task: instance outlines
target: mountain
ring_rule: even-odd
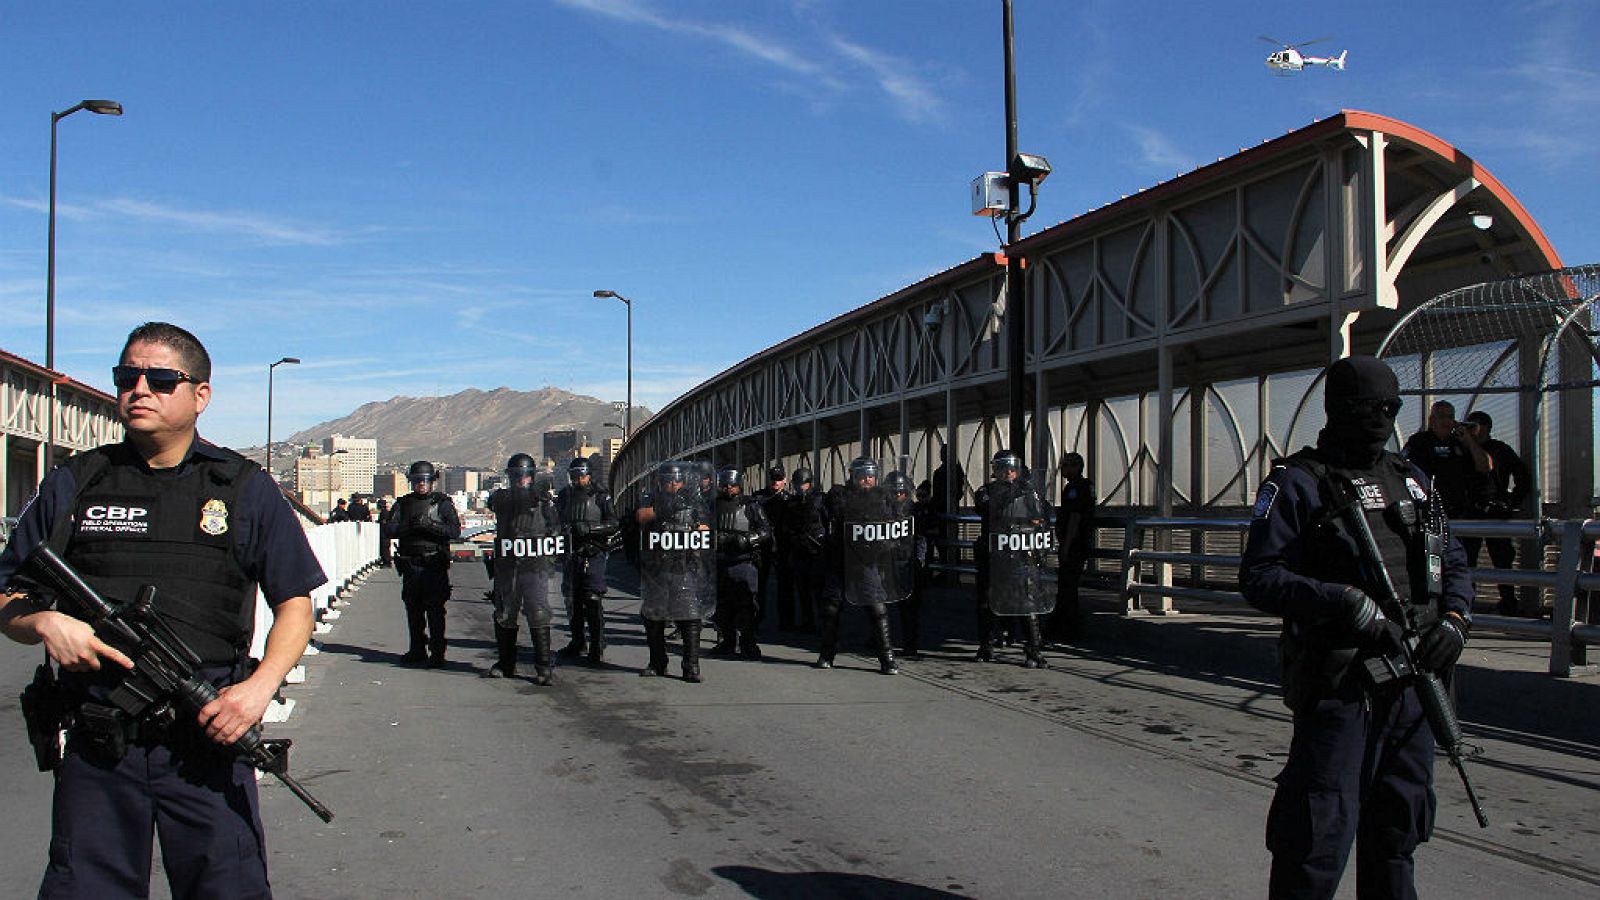
[[[621,437],[620,429],[603,426],[605,422],[622,423],[622,414],[611,402],[550,387],[525,393],[503,387],[486,392],[472,388],[448,397],[395,397],[390,400],[365,404],[343,418],[315,425],[288,437],[286,442],[301,445],[316,443],[334,434],[378,440],[378,461],[404,464],[420,459],[447,464],[499,469],[511,454],[522,451],[543,459],[543,432],[575,429],[585,431],[595,443],[606,437]],[[633,427],[638,428],[651,414],[646,408],[633,407]]]

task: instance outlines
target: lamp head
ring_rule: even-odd
[[[123,114],[122,105],[115,100],[84,100],[82,106],[89,111],[98,114],[119,116]]]
[[[1018,152],[1012,160],[1007,174],[1018,184],[1027,183],[1037,187],[1051,174],[1052,168],[1045,157],[1038,155]]]

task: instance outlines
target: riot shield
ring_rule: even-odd
[[[641,497],[640,509],[652,509],[653,518],[640,526],[641,614],[650,621],[699,621],[712,615],[716,608],[716,584],[713,515],[700,491],[684,481],[657,479],[648,495]]]
[[[553,506],[544,500],[544,492],[533,488],[511,488],[498,492],[492,507],[497,517],[493,594],[495,622],[503,628],[516,628],[519,614],[525,616],[533,627],[548,625],[551,620],[551,601],[561,587],[564,558],[568,550],[568,539],[561,529]]]
[[[848,519],[841,522],[843,557],[843,593],[847,602],[854,605],[865,606],[899,602],[907,596],[913,584],[909,576],[910,556],[909,541],[914,540],[914,527],[910,517],[894,519]]]
[[[1055,607],[1055,591],[1046,584],[1043,577],[1049,551],[1054,547],[1054,536],[1048,525],[1022,522],[996,525],[988,534],[988,598],[991,611],[998,616],[1020,616],[1050,613]]]

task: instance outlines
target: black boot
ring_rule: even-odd
[[[495,623],[494,627],[497,650],[497,661],[484,672],[484,677],[493,678],[506,678],[515,676],[517,648],[516,643],[519,629],[515,626],[507,627]]]
[[[892,675],[899,672],[892,648],[891,639],[891,629],[886,609],[880,612],[875,609],[873,617],[880,669],[881,674]]]
[[[588,637],[587,664],[595,667],[601,666],[606,645],[604,634],[604,613],[601,598],[597,596],[591,596],[586,604],[587,610]]]
[[[647,666],[638,673],[643,677],[665,676],[669,661],[665,634],[666,622],[647,620],[643,621],[649,654]]]
[[[739,654],[743,659],[759,660],[763,657],[756,638],[756,615],[754,610],[746,609],[738,613],[736,619],[736,630],[738,637]]]
[[[572,607],[569,617],[569,624],[571,636],[569,643],[556,652],[559,658],[575,658],[583,655],[586,649],[585,643],[586,606],[579,597],[574,596],[572,603]]]
[[[535,673],[532,683],[542,686],[550,686],[553,682],[553,657],[551,651],[551,629],[549,625],[542,625],[532,629],[532,638]]]
[[[899,603],[902,632],[903,657],[909,660],[917,660],[921,658],[919,647],[920,643],[920,611],[916,600],[907,600]]]
[[[829,669],[833,667],[836,653],[839,621],[839,613],[837,609],[831,611],[825,607],[819,611],[817,624],[820,640],[820,648],[819,657],[812,667],[820,669]]]
[[[712,616],[712,621],[718,636],[716,643],[705,652],[707,656],[730,657],[735,656],[737,652],[737,638],[735,624],[735,614],[726,605],[722,605]]]
[[[1032,614],[1022,617],[1021,623],[1023,631],[1024,649],[1025,657],[1024,666],[1041,669],[1049,668],[1049,664],[1044,658],[1041,651],[1042,645],[1041,629],[1038,616]]]
[[[703,680],[699,667],[702,630],[702,623],[698,621],[679,621],[679,628],[683,643],[683,656],[682,665],[683,679],[687,682],[700,684]]]
[[[977,661],[988,662],[993,661],[994,631],[993,615],[987,607],[979,607],[977,611],[978,633],[978,649],[975,657]]]

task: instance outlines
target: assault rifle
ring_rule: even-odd
[[[92,625],[97,636],[135,662],[110,693],[107,701],[133,721],[170,722],[196,719],[200,710],[219,696],[216,687],[196,674],[202,660],[153,609],[154,587],[146,584],[132,603],[114,603],[102,597],[46,545],[41,545],[29,555],[20,574],[58,598],[71,602],[73,614]],[[288,740],[264,740],[258,723],[228,746],[257,770],[273,775],[325,822],[330,822],[334,815],[288,772]]]
[[[1438,674],[1417,667],[1415,656],[1419,633],[1409,605],[1400,601],[1359,502],[1352,497],[1340,511],[1359,544],[1360,560],[1367,582],[1376,586],[1381,594],[1374,599],[1384,614],[1405,627],[1401,656],[1391,659],[1372,660],[1369,664],[1383,667],[1387,670],[1375,680],[1407,678],[1415,688],[1420,703],[1436,742],[1445,752],[1451,764],[1457,771],[1479,826],[1487,829],[1489,822],[1480,804],[1463,763],[1464,740],[1461,726]]]

